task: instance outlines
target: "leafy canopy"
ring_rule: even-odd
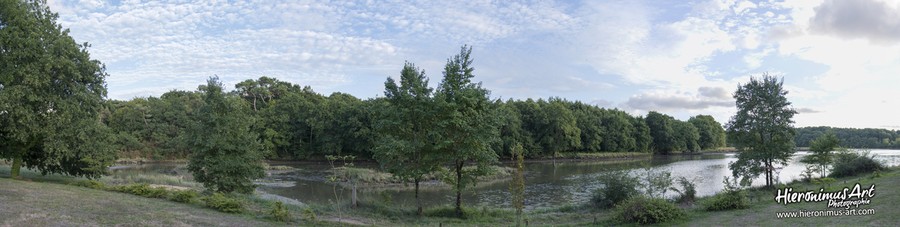
[[[91,59],[87,49],[90,45],[77,43],[56,21],[58,16],[47,7],[44,1],[15,1],[5,0],[0,2],[0,158],[12,160],[12,176],[17,177],[21,166],[40,170],[42,174],[55,173],[98,178],[115,159],[110,130],[100,122],[99,116],[106,94],[105,79],[108,75],[103,64],[97,60]]]

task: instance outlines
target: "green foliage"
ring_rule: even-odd
[[[76,186],[85,187],[93,189],[105,190],[107,186],[103,183],[98,181],[92,180],[83,180],[81,181],[77,181],[70,184]]]
[[[805,157],[800,161],[809,164],[816,165],[822,177],[826,176],[825,175],[825,171],[828,165],[832,163],[832,151],[836,149],[840,144],[840,142],[833,132],[827,132],[812,142],[810,149],[813,153]]]
[[[111,189],[115,191],[151,198],[166,198],[169,194],[168,190],[164,188],[160,187],[152,187],[148,184],[144,183],[139,183],[141,184],[137,184],[121,185]]]
[[[169,199],[176,202],[187,203],[191,203],[195,198],[199,197],[198,193],[196,191],[192,190],[179,190],[181,191],[176,191],[171,193]]]
[[[625,171],[611,171],[600,176],[599,180],[604,186],[594,191],[591,200],[592,205],[602,209],[611,208],[615,205],[625,200],[634,196],[640,195],[639,187],[641,187],[640,180],[638,177],[631,176]]]
[[[766,186],[772,187],[775,183],[775,176],[773,172],[776,165],[786,165],[794,151],[794,130],[792,126],[792,118],[797,112],[790,107],[791,103],[785,98],[788,92],[783,89],[783,82],[772,76],[765,75],[761,78],[752,77],[749,83],[738,87],[734,95],[738,111],[726,125],[728,139],[739,151],[738,160],[730,164],[729,167],[735,177],[742,177],[742,182],[747,183],[761,174],[765,174]]]
[[[517,225],[522,225],[523,213],[525,201],[524,157],[524,152],[521,144],[516,144],[513,148],[513,153],[512,157],[514,163],[515,173],[511,175],[513,179],[510,182],[511,203],[516,211],[516,221]]]
[[[555,156],[558,152],[574,150],[581,146],[581,138],[580,140],[581,131],[577,126],[577,122],[575,116],[572,112],[566,105],[565,101],[557,98],[552,98],[545,102],[540,99],[538,103],[541,107],[542,118],[546,121],[542,128],[545,129],[536,133],[540,139],[536,140],[543,148],[543,155]]]
[[[677,219],[686,215],[685,212],[674,204],[664,199],[658,198],[649,198],[641,196],[634,196],[617,205],[614,216],[620,221],[628,223],[647,224],[663,223]]]
[[[57,23],[58,15],[50,10],[45,1],[0,1],[0,54],[0,124],[0,158],[13,161],[11,177],[19,177],[20,167],[39,170],[43,174],[55,173],[96,178],[102,175],[115,158],[111,132],[99,119],[106,93],[105,79],[108,75],[103,64],[99,61],[90,58],[87,43],[79,44],[70,36],[68,30]]]
[[[422,211],[421,202],[419,196],[419,184],[423,179],[425,175],[435,171],[440,165],[440,156],[435,151],[434,145],[436,135],[431,132],[435,125],[436,115],[435,102],[432,96],[432,88],[428,87],[428,80],[424,72],[411,63],[406,63],[401,71],[400,86],[390,77],[385,83],[385,101],[378,108],[378,120],[375,127],[377,137],[374,150],[374,157],[381,165],[386,170],[402,180],[414,182],[415,186],[415,196],[419,213]]]
[[[309,222],[316,222],[317,220],[317,216],[313,210],[309,207],[307,207],[303,209],[301,213],[302,217],[302,220]]]
[[[835,154],[834,163],[832,166],[831,172],[828,176],[835,177],[840,177],[851,176],[878,171],[887,169],[884,164],[874,159],[874,155],[872,155],[868,152],[863,152],[860,154],[850,151],[845,151]]]
[[[269,213],[272,217],[275,220],[281,222],[286,222],[291,220],[292,218],[290,213],[286,208],[281,201],[276,201],[274,205],[272,210]]]
[[[823,126],[817,127],[802,127],[796,129],[796,134],[795,139],[797,147],[811,147],[814,140],[828,133],[834,133],[840,140],[842,146],[852,148],[885,149],[896,149],[900,148],[900,131],[896,130],[879,129],[875,128],[838,128]]]
[[[696,184],[692,181],[685,177],[680,177],[677,181],[681,188],[680,189],[673,187],[671,189],[679,193],[679,195],[676,199],[677,203],[688,204],[692,204],[696,199]]]
[[[673,119],[669,116],[654,111],[650,111],[645,119],[647,125],[650,130],[650,135],[652,139],[651,148],[654,153],[663,154],[667,154],[677,149],[676,142],[674,135],[675,132],[671,122]]]
[[[224,212],[229,213],[240,213],[244,211],[244,205],[242,201],[236,198],[230,197],[224,194],[220,193],[213,193],[213,194],[202,198],[202,200],[205,204],[205,206]]]
[[[726,137],[725,131],[720,123],[717,122],[712,116],[706,115],[697,115],[689,119],[688,122],[694,125],[698,132],[699,137],[698,142],[701,149],[706,150],[725,147]]]
[[[644,193],[648,196],[652,198],[663,198],[668,190],[672,188],[673,179],[671,176],[671,172],[659,170],[660,169],[654,170],[649,168],[645,168],[643,175],[643,183]]]
[[[694,152],[699,151],[701,147],[698,142],[700,139],[700,135],[697,128],[691,123],[677,120],[671,118],[671,121],[673,128],[675,144],[676,149],[681,151]]]
[[[192,118],[203,103],[201,94],[197,92],[177,91],[169,91],[157,98],[153,97],[147,98],[136,98],[129,101],[111,101],[107,103],[108,113],[104,121],[116,134],[115,144],[119,153],[119,157],[136,158],[165,159],[182,158],[188,157],[192,148],[187,137],[191,126],[196,120]]]
[[[725,186],[723,191],[709,198],[703,205],[705,210],[710,211],[719,211],[741,209],[749,208],[749,200],[745,192],[739,186],[736,179],[730,182],[728,177],[725,177],[723,182]]]
[[[251,193],[255,187],[252,180],[263,177],[264,173],[262,162],[261,145],[256,134],[251,131],[251,127],[254,123],[254,119],[248,114],[249,108],[236,97],[226,96],[222,91],[222,86],[218,79],[214,77],[208,80],[208,84],[204,88],[204,104],[198,113],[198,120],[191,131],[191,140],[196,152],[191,156],[187,167],[193,174],[195,180],[204,184],[208,189],[220,192],[228,192]]]
[[[480,83],[475,83],[470,80],[474,77],[471,56],[471,48],[463,45],[459,54],[449,59],[444,68],[444,77],[435,95],[436,105],[436,126],[433,130],[436,135],[435,150],[443,162],[452,167],[456,177],[454,188],[457,193],[456,206],[458,216],[462,216],[461,191],[469,185],[474,185],[476,177],[486,174],[485,169],[498,158],[491,145],[499,135],[494,107],[489,99],[489,91],[481,87]],[[467,171],[462,168],[470,163],[476,166],[475,171]]]
[[[811,180],[812,183],[816,184],[820,184],[829,185],[832,183],[836,182],[836,180],[835,178],[825,177],[824,178],[820,178]]]

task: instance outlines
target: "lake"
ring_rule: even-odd
[[[652,171],[671,171],[673,178],[686,177],[694,181],[698,196],[707,196],[723,190],[723,177],[732,175],[727,165],[737,159],[734,153],[657,156],[646,160],[622,162],[596,161],[548,161],[526,162],[526,209],[546,208],[582,204],[589,201],[592,191],[603,186],[596,179],[607,171],[625,170],[633,174],[639,174],[648,169]],[[327,204],[335,199],[335,188],[322,180],[323,172],[331,167],[327,164],[315,163],[278,163],[299,169],[299,171],[275,173],[260,181],[259,191],[288,198],[305,203]],[[489,183],[481,183],[476,187],[463,193],[463,204],[469,206],[482,206],[506,208],[510,207],[509,181],[497,181]],[[395,206],[413,207],[415,203],[413,190],[406,188],[401,189],[371,188],[360,187],[357,192],[361,201],[377,201]],[[456,195],[450,187],[430,185],[421,190],[420,195],[426,206],[452,205]],[[158,173],[188,175],[181,164],[152,164],[113,169],[113,175],[133,174],[137,172],[154,172]],[[810,153],[801,151],[796,153],[788,165],[780,169],[777,174],[779,182],[788,182],[799,179],[806,166],[798,161]],[[900,150],[869,150],[875,157],[889,166],[900,165]],[[342,194],[344,200],[349,200],[349,190],[338,187],[336,192]],[[752,183],[757,186],[765,184],[761,177]],[[374,164],[358,164],[359,167],[375,168]],[[674,192],[670,191],[667,195],[674,196]]]

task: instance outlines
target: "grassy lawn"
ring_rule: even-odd
[[[15,180],[0,177],[0,226],[107,226],[112,225],[169,226],[199,225],[204,226],[276,226],[281,224],[275,222],[271,222],[248,215],[232,215],[194,205],[171,202],[166,200],[146,198],[127,194],[103,191],[68,185],[24,180]]]
[[[861,187],[865,189],[872,184],[876,185],[876,195],[871,199],[871,205],[861,205],[858,209],[875,208],[875,214],[871,215],[857,216],[825,217],[777,218],[775,212],[796,211],[802,210],[807,211],[836,209],[827,207],[827,201],[821,202],[809,202],[793,203],[785,205],[776,203],[774,199],[775,195],[775,190],[754,190],[750,192],[751,202],[750,208],[741,210],[710,212],[704,211],[697,207],[690,212],[688,218],[674,223],[666,223],[666,225],[687,226],[835,226],[897,226],[900,222],[900,209],[896,209],[900,203],[900,170],[895,169],[891,172],[882,173],[880,177],[872,178],[872,173],[856,177],[842,178],[826,187],[826,191],[838,191],[845,187],[852,188],[856,183],[860,183]],[[816,190],[824,186],[810,183],[795,183],[789,185],[795,192],[799,191]]]

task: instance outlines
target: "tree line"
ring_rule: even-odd
[[[833,132],[835,136],[840,139],[842,146],[852,148],[892,149],[900,149],[900,131],[883,129],[867,128],[860,129],[854,128],[839,128],[823,126],[816,127],[805,127],[797,128],[796,133],[795,142],[798,147],[812,147],[812,141],[829,132]]]
[[[645,116],[634,116],[618,109],[607,109],[577,101],[558,98],[532,100],[490,100],[487,107],[499,131],[491,147],[498,155],[509,156],[514,145],[520,144],[526,157],[547,157],[569,152],[652,152],[663,154],[680,151],[692,152],[725,146],[725,134],[721,125],[708,115],[696,115],[685,122],[655,111]],[[305,87],[269,77],[241,81],[226,95],[238,97],[250,107],[249,116],[257,120],[251,130],[258,134],[268,159],[291,160],[320,159],[326,155],[353,155],[365,159],[373,159],[373,149],[378,146],[376,129],[381,112],[396,113],[407,110],[416,101],[407,101],[403,104],[389,105],[390,95],[362,100],[351,95],[337,92],[326,96]],[[127,101],[113,100],[106,102],[101,111],[101,119],[113,132],[114,143],[121,157],[160,159],[176,159],[189,157],[192,147],[185,132],[196,121],[196,115],[203,103],[201,91],[175,91],[163,93],[160,97],[135,98]],[[418,118],[425,121],[426,110],[419,110]],[[421,134],[433,126],[403,126],[408,127],[420,127]]]

